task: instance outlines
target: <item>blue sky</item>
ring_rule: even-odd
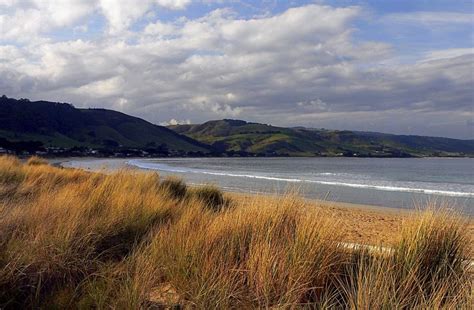
[[[473,138],[473,122],[474,10],[472,1],[399,0],[357,1],[316,1],[122,0],[0,0],[0,93],[10,96],[70,102],[79,107],[100,107],[114,109],[144,118],[155,123],[197,123],[211,119],[236,118],[285,126],[303,126],[391,132],[396,133]]]

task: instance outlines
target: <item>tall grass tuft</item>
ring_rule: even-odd
[[[396,267],[396,281],[401,289],[401,294],[409,298],[414,295],[413,301],[421,296],[423,300],[430,300],[436,297],[436,301],[441,305],[445,302],[449,304],[452,296],[464,289],[463,284],[470,278],[466,268],[466,258],[470,258],[472,253],[472,236],[466,235],[466,220],[446,211],[435,211],[429,209],[407,224],[404,229],[401,240],[394,248],[393,263]]]
[[[338,219],[328,212],[320,212],[295,195],[288,195],[274,199],[257,195],[244,205],[237,201],[229,203],[220,190],[214,187],[188,188],[183,181],[174,178],[161,181],[158,175],[124,170],[107,175],[72,169],[60,169],[44,164],[23,164],[14,157],[0,157],[0,287],[0,308],[117,308],[124,309],[180,307],[209,308],[311,308],[386,309],[470,308],[473,297],[469,260],[472,256],[472,240],[465,228],[466,220],[453,214],[430,210],[419,213],[406,223],[397,243],[390,248],[353,248],[345,246]]]
[[[207,185],[194,188],[191,192],[191,196],[199,200],[208,208],[214,211],[218,211],[222,209],[226,205],[226,201],[223,194],[221,190],[215,186],[211,185]]]
[[[48,164],[47,160],[44,159],[40,157],[36,156],[32,156],[27,160],[26,164],[30,166],[41,165],[46,165]]]
[[[175,177],[168,177],[160,183],[160,189],[166,193],[164,194],[166,194],[172,198],[175,199],[179,200],[185,198],[187,191],[187,187],[183,180],[179,178]]]
[[[25,174],[22,168],[21,162],[17,158],[10,156],[2,156],[0,164],[0,185],[5,186],[10,186],[19,184],[25,178]]]
[[[398,307],[410,309],[440,309],[463,308],[472,303],[473,297],[472,274],[470,258],[472,257],[472,236],[468,235],[466,228],[467,221],[457,215],[444,211],[434,211],[429,209],[411,218],[405,225],[399,242],[391,249],[381,248],[374,253],[365,250],[352,252],[351,261],[344,267],[343,277],[338,277],[336,286],[341,286],[339,300],[340,305],[349,308],[380,309]]]

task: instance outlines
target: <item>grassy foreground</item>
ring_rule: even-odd
[[[161,179],[157,174],[123,171],[108,175],[52,167],[35,157],[24,164],[12,157],[0,157],[0,308],[111,308],[130,309],[178,306],[197,308],[296,308],[300,307],[321,308],[379,309],[404,308],[468,308],[472,306],[473,290],[469,265],[465,259],[471,257],[471,240],[465,229],[466,222],[461,218],[445,212],[423,211],[406,222],[396,244],[390,249],[366,250],[347,247],[341,235],[337,218],[310,207],[294,194],[272,200],[256,196],[252,204],[244,206],[223,196],[215,187],[190,188],[178,179]]]

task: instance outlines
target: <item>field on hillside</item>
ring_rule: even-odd
[[[472,257],[472,238],[467,228],[468,220],[446,211],[423,211],[407,217],[388,248],[355,248],[348,245],[338,214],[315,208],[295,195],[273,198],[258,196],[247,199],[235,199],[212,186],[189,187],[180,180],[172,178],[163,179],[157,174],[126,170],[106,175],[78,170],[52,167],[39,158],[32,158],[24,164],[14,157],[0,157],[0,308],[119,308],[130,309],[178,306],[200,308],[293,308],[297,307],[365,309],[420,308],[470,308],[473,298],[472,268],[468,260]]]
[[[474,140],[460,140],[436,137],[410,136],[342,130],[310,129],[302,127],[290,128],[278,127],[266,124],[253,123],[240,120],[225,119],[212,121],[201,124],[193,124],[173,125],[168,127],[176,132],[212,146],[216,151],[234,153],[243,156],[253,155],[264,156],[299,156],[310,157],[315,156],[402,157],[451,156],[474,156]]]

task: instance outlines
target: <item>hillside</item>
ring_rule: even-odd
[[[43,101],[31,102],[25,99],[17,100],[2,96],[0,100],[0,147],[22,149],[60,148],[65,149],[96,149],[105,152],[137,152],[138,150],[160,155],[173,154],[181,155],[190,153],[195,155],[209,152],[209,147],[190,138],[180,135],[165,127],[152,124],[144,120],[111,110],[99,109],[78,109],[69,104]]]
[[[377,133],[313,129],[300,127],[286,128],[237,120],[217,120],[198,125],[180,125],[165,127],[152,124],[144,120],[115,111],[102,109],[78,109],[69,104],[40,101],[32,102],[26,99],[17,100],[3,96],[0,100],[0,154],[3,148],[18,154],[33,153],[63,156],[193,156],[339,156],[382,157],[463,156],[474,156],[474,140],[462,140],[434,137],[410,136]]]
[[[209,144],[214,148],[222,152],[236,153],[242,155],[275,156],[349,156],[382,157],[455,156],[474,156],[474,140],[463,140],[433,137],[395,135],[389,134],[302,128],[286,128],[237,120],[226,120],[211,121],[198,125],[178,125],[169,127],[178,133],[186,135],[201,142]]]

